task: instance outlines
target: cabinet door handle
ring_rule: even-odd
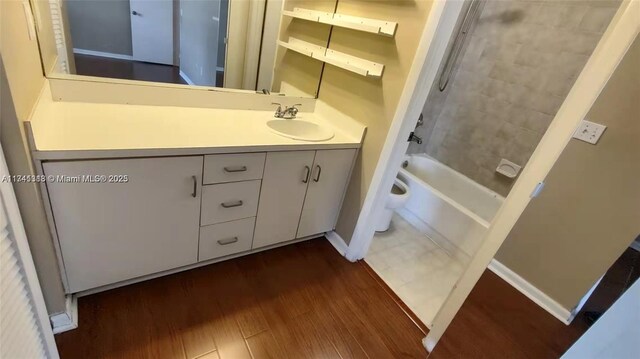
[[[219,240],[216,242],[220,245],[226,245],[234,243],[238,241],[238,237],[233,237],[231,238],[230,238]]]
[[[316,165],[317,171],[318,169],[316,177],[314,178],[314,182],[319,182],[320,177],[321,173],[321,167],[320,165]]]
[[[224,167],[224,171],[230,173],[239,172],[243,172],[247,171],[247,167],[245,166],[237,166],[235,167]]]
[[[309,166],[305,166],[305,175],[303,176],[302,183],[308,183],[311,172],[311,168]]]
[[[238,200],[238,201],[231,202],[227,202],[221,203],[221,206],[225,208],[229,208],[238,207],[243,205],[243,201],[242,200]]]
[[[192,176],[193,182],[193,188],[192,197],[196,198],[197,196],[197,185],[198,185],[197,181],[197,177],[194,175]]]

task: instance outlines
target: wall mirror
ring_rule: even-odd
[[[325,48],[329,42],[330,27],[281,15],[302,5],[308,9],[333,13],[338,0],[31,0],[46,77],[94,81],[99,78],[146,81],[157,83],[203,86],[263,93],[269,92],[298,97],[316,97],[324,64],[279,45],[293,37]]]

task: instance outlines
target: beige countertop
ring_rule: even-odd
[[[335,122],[328,121],[317,114],[300,112],[297,117],[332,129],[335,135],[327,141],[312,142],[290,139],[271,132],[265,123],[273,118],[273,111],[237,110],[202,108],[70,102],[53,101],[43,93],[30,121],[36,151],[33,156],[41,160],[51,159],[98,158],[145,156],[161,156],[218,153],[293,150],[332,148],[359,148],[365,127],[360,131],[349,128],[338,128]]]

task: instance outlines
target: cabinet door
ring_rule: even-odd
[[[68,176],[74,183],[53,182],[47,184],[70,292],[77,292],[190,264],[197,262],[203,156],[185,157],[58,162],[48,162],[43,165],[45,174],[55,176]],[[83,183],[81,175],[128,175],[128,183]]]
[[[354,148],[344,150],[321,150],[317,151],[307,192],[297,234],[297,238],[308,236],[333,230],[340,211],[343,197],[348,181],[355,153]]]
[[[307,173],[311,172],[315,151],[292,151],[290,152],[269,152],[267,155],[256,222],[256,226],[253,243],[253,249],[277,243],[295,239],[301,212],[309,179]]]

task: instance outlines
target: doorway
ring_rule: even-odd
[[[583,15],[573,12],[575,26],[565,26],[567,19],[547,15],[576,9],[562,9],[559,4],[524,3],[519,1],[467,1],[460,10],[445,52],[421,112],[423,120],[418,122],[401,161],[389,163],[389,173],[397,174],[396,185],[407,189],[408,194],[403,204],[392,209],[391,203],[399,203],[398,195],[380,200],[370,214],[374,218],[391,208],[391,224],[375,235],[367,252],[364,244],[365,260],[409,306],[428,328],[433,328],[440,310],[480,249],[502,205],[569,93],[573,85],[615,14],[620,3],[613,3],[610,8],[591,9],[592,2],[574,2],[570,5],[584,7]],[[589,22],[585,14],[595,12],[603,15],[599,22]],[[358,244],[350,248],[352,256]]]

